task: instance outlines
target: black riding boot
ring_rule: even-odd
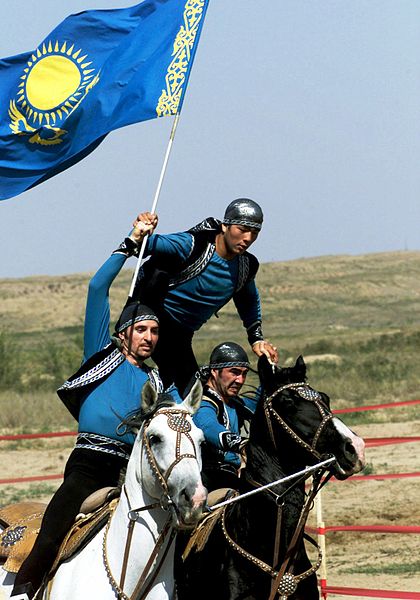
[[[31,583],[25,583],[27,584],[22,584],[14,587],[12,594],[13,595],[9,596],[15,600],[31,600],[35,597],[35,592]]]

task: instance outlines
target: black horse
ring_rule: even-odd
[[[325,470],[315,473],[312,492],[305,492],[305,477],[294,482],[281,483],[272,488],[247,497],[225,507],[209,535],[207,543],[201,551],[191,551],[184,562],[180,557],[183,548],[178,549],[175,573],[179,600],[211,599],[216,600],[266,600],[273,598],[296,600],[314,600],[319,598],[315,570],[308,558],[305,547],[304,522]],[[316,391],[306,383],[306,367],[302,357],[298,358],[293,368],[273,368],[263,356],[258,366],[264,396],[253,417],[246,452],[246,466],[241,475],[239,493],[244,493],[302,470],[308,465],[313,465],[334,454],[336,461],[329,469],[338,479],[345,479],[363,468],[364,442],[337,418],[331,415],[328,395]]]

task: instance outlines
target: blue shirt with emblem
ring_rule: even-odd
[[[226,446],[224,441],[226,433],[240,435],[240,428],[239,424],[237,403],[228,404],[213,390],[204,394],[200,407],[193,417],[195,424],[203,431],[206,442],[212,447],[218,457],[218,462],[232,464],[238,469],[240,465],[240,457],[238,453],[226,449]],[[255,411],[261,392],[259,387],[253,398],[241,397],[236,399],[246,408],[250,418]],[[203,464],[203,470],[207,466]],[[223,410],[223,414],[219,413]]]

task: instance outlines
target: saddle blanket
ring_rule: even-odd
[[[0,523],[4,528],[0,535],[0,560],[5,560],[3,567],[8,572],[17,573],[21,565],[30,552],[38,535],[46,505],[41,503],[27,502],[22,502],[0,509]],[[87,543],[105,523],[115,508],[118,502],[119,491],[115,488],[108,488],[105,494],[97,494],[93,503],[90,496],[82,505],[82,509],[90,508],[88,513],[81,512],[63,542],[53,566],[51,572],[55,571],[60,563],[70,557]]]

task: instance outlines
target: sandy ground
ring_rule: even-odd
[[[359,532],[328,532],[326,538],[327,580],[329,585],[344,587],[420,592],[420,534],[407,534]],[[420,477],[414,478],[358,481],[330,482],[322,493],[322,514],[326,526],[349,525],[386,525],[391,526],[420,525]],[[420,472],[420,442],[366,448],[366,460],[373,474]],[[359,426],[356,431],[365,438],[386,437],[407,437],[420,435],[420,421],[401,424],[397,423]],[[311,522],[315,523],[315,514],[311,514]],[[332,598],[345,598],[333,594]]]
[[[420,592],[420,534],[376,534],[368,532],[329,532],[326,539],[327,579],[329,585],[344,587]],[[323,518],[326,526],[341,525],[420,525],[420,477],[402,479],[330,482],[321,495]],[[61,474],[72,447],[72,438],[11,444],[3,442],[0,479]],[[368,448],[366,456],[370,471],[376,474],[420,472],[420,443],[404,443]],[[378,424],[358,426],[357,432],[364,437],[420,436],[420,420],[409,423]],[[12,493],[24,489],[36,489],[39,484],[0,485],[0,505],[9,501]],[[53,480],[45,483],[40,495],[46,501],[61,481]],[[315,510],[310,515],[310,523],[315,524]],[[345,596],[330,595],[331,599]]]

